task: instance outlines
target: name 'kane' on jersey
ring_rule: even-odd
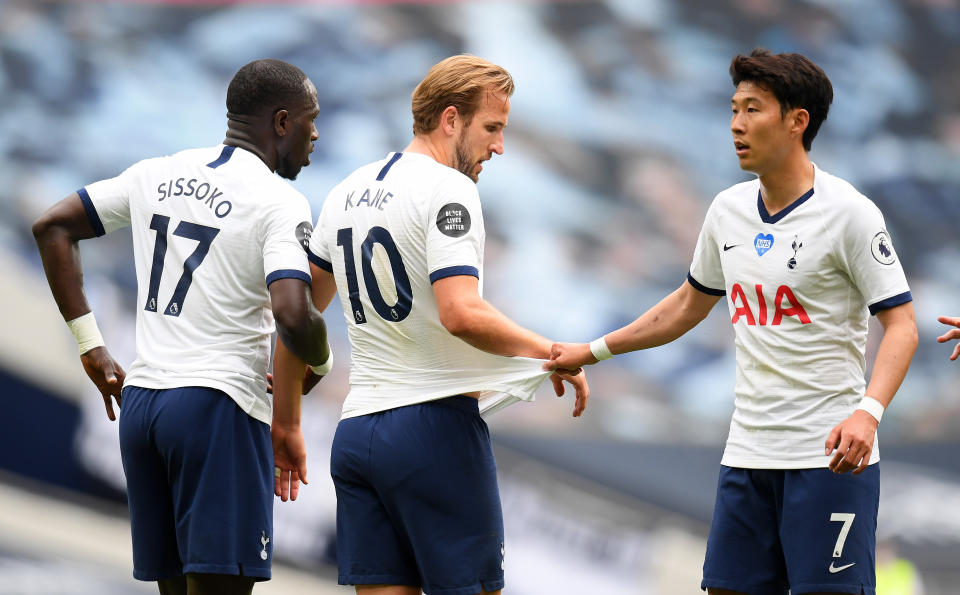
[[[266,393],[266,375],[273,321],[268,285],[279,278],[310,279],[305,247],[312,228],[309,204],[304,196],[269,170],[260,158],[244,149],[221,145],[138,162],[114,178],[90,184],[78,192],[98,236],[131,225],[137,278],[137,355],[124,384],[159,389],[201,385],[223,391],[252,417],[269,425],[272,415],[271,403]]]

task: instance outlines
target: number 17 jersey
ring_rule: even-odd
[[[343,419],[469,392],[480,392],[480,411],[486,414],[517,400],[531,400],[536,387],[546,376],[538,359],[499,356],[483,352],[449,333],[441,323],[432,284],[446,277],[471,274],[482,282],[484,227],[477,187],[468,177],[426,155],[408,152],[391,154],[387,158],[359,168],[329,192],[310,242],[309,257],[312,263],[334,275],[347,323],[352,355],[349,393],[343,405]]]
[[[274,327],[268,285],[279,278],[297,278],[310,283],[305,247],[312,228],[310,210],[305,197],[271,171],[259,157],[238,147],[224,146],[186,150],[170,156],[140,161],[116,177],[91,184],[78,192],[97,236],[130,225],[137,278],[137,359],[129,368],[125,384],[156,389],[202,386],[225,391],[247,414],[269,425],[273,410],[267,393],[265,377]]]

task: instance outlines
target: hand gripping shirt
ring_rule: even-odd
[[[725,295],[735,333],[737,367],[734,411],[722,463],[731,467],[789,469],[827,467],[830,458],[823,455],[828,432],[854,412],[865,390],[865,351],[869,315],[913,300],[879,209],[847,182],[816,168],[813,188],[782,211],[769,216],[761,198],[759,179],[739,184],[718,194],[709,208],[694,255],[688,279],[698,290],[714,295]],[[879,449],[875,442],[870,463],[879,461]]]
[[[114,178],[90,184],[78,192],[97,236],[130,225],[132,232],[137,280],[137,358],[128,371],[124,384],[156,389],[201,386],[222,390],[252,417],[269,425],[273,406],[266,392],[266,375],[273,322],[268,285],[277,279],[293,277],[311,282],[305,248],[312,228],[309,204],[305,197],[270,171],[259,157],[243,149],[221,145],[138,162]]]
[[[432,285],[437,280],[456,275],[475,275],[482,283],[484,227],[477,187],[467,176],[425,155],[393,152],[389,157],[357,169],[327,195],[310,244],[310,261],[333,274],[346,319],[351,346],[350,391],[343,404],[342,419],[469,392],[480,392],[480,412],[487,414],[518,400],[532,400],[535,389],[549,373],[541,371],[542,360],[488,354],[451,335],[441,323]]]

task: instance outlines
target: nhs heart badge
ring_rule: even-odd
[[[762,256],[771,249],[774,242],[774,236],[771,234],[761,234],[756,235],[754,242],[754,246],[759,256]]]

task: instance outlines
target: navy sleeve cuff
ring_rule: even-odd
[[[89,220],[97,237],[105,235],[105,230],[101,220],[85,188],[82,188],[77,191]]]
[[[431,284],[439,280],[447,277],[465,275],[473,276],[479,279],[479,272],[477,268],[472,266],[452,266],[436,270],[429,276]]]
[[[328,272],[332,273],[332,263],[325,260],[309,251],[307,253],[309,261],[318,267]]]
[[[712,289],[700,283],[688,272],[687,277],[688,282],[696,289],[701,292],[713,296],[724,296],[727,292],[724,290]]]
[[[879,312],[888,309],[913,301],[913,299],[910,291],[908,291],[880,301],[870,305],[869,310],[871,315],[875,315]]]
[[[275,281],[286,278],[290,278],[299,279],[310,285],[312,280],[309,274],[299,270],[291,269],[282,269],[269,273],[266,278],[266,286],[268,287]]]

